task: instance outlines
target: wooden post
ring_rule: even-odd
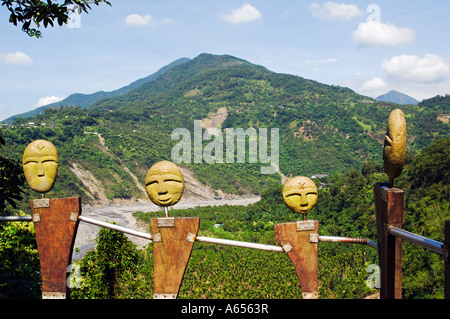
[[[68,298],[67,291],[67,268],[71,262],[74,242],[77,229],[79,223],[78,217],[81,213],[81,197],[68,198],[50,199],[44,198],[31,201],[32,222],[34,223],[35,233],[41,268],[42,278],[42,299],[63,299]]]
[[[275,224],[274,229],[274,233],[276,239],[287,253],[294,266],[302,288],[302,299],[318,299],[318,234],[319,222],[316,220],[301,221],[288,223]]]
[[[176,218],[166,217],[164,218],[155,218],[151,219],[152,233],[154,244],[154,288],[153,299],[176,299],[193,246],[199,227],[199,218]]]
[[[445,294],[444,292],[445,299],[450,299],[450,255],[450,220],[445,221],[445,225],[444,236],[445,236],[444,243],[444,266],[445,290]]]
[[[402,299],[402,239],[388,234],[388,228],[393,226],[401,229],[403,218],[403,201],[404,193],[401,189],[393,188],[389,188],[387,183],[375,183],[374,188],[375,206],[377,229],[379,262],[380,270],[380,299]]]

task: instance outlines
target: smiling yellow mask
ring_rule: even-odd
[[[316,203],[318,198],[318,192],[316,184],[310,179],[306,177],[302,176],[298,176],[288,180],[285,185],[282,192],[285,204],[295,213],[304,214],[306,219],[306,213],[312,210]]]
[[[31,188],[37,192],[44,193],[48,192],[53,186],[56,178],[58,166],[58,155],[56,147],[51,142],[44,140],[35,140],[28,145],[24,151],[22,163],[23,163],[23,168],[26,179]]]
[[[162,207],[166,207],[174,205],[180,200],[184,189],[184,178],[178,166],[170,161],[162,161],[153,165],[148,171],[146,175],[145,186],[148,195],[151,201],[157,205]]]

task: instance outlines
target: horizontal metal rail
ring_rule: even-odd
[[[32,221],[32,217],[30,216],[0,216],[0,222],[11,222],[28,221]]]
[[[284,251],[282,247],[278,246],[263,244],[252,243],[232,240],[223,239],[207,237],[197,236],[196,240],[200,242],[212,243],[233,246],[248,248],[263,250],[272,251],[282,252]],[[336,237],[337,236],[319,236],[319,241],[324,242],[337,242],[348,243],[365,244],[375,249],[377,248],[377,244],[370,240],[362,238]]]
[[[358,244],[367,245],[375,249],[377,249],[377,243],[368,239],[364,238],[352,238],[348,237],[328,236],[319,236],[319,241],[324,242],[330,242],[349,243],[353,243]]]
[[[439,254],[444,255],[444,243],[440,242],[412,233],[392,226],[388,228],[389,234],[403,239],[413,243],[417,244],[434,252]]]
[[[218,244],[232,246],[248,248],[263,250],[272,251],[282,252],[284,251],[282,247],[271,245],[246,242],[232,240],[216,238],[197,236],[194,240],[201,242]]]
[[[124,227],[113,224],[110,223],[97,220],[83,216],[79,215],[78,218],[81,221],[107,228],[125,233],[132,235],[150,240],[154,239],[153,238],[151,234],[146,233],[138,231]]]
[[[246,242],[240,241],[215,238],[201,236],[197,236],[196,240],[200,242],[211,243],[232,246],[248,248],[271,251],[283,252],[284,250],[279,246]],[[150,234],[106,222],[101,221],[80,215],[78,218],[81,221],[103,227],[118,231],[132,235],[150,240],[153,240],[153,236]],[[333,242],[348,243],[365,244],[377,250],[377,244],[370,240],[362,238],[355,238],[331,236],[319,236],[319,241],[324,242]],[[0,222],[28,221],[32,221],[32,216],[0,216]]]

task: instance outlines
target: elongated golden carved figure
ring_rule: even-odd
[[[56,147],[50,142],[46,140],[35,140],[27,146],[24,152],[22,161],[24,173],[27,181],[31,188],[36,191],[42,193],[48,192],[53,186],[56,178],[58,166],[58,155]]]
[[[304,214],[304,218],[306,221],[306,214],[313,209],[316,203],[318,198],[318,192],[316,184],[308,177],[301,176],[297,176],[288,180],[284,186],[282,193],[284,201],[286,205],[289,209],[295,213]]]
[[[184,188],[184,178],[178,166],[170,161],[161,161],[153,165],[146,174],[145,187],[150,200],[157,205],[162,207],[166,207],[174,205],[181,199]]]
[[[406,151],[406,120],[403,112],[399,109],[394,109],[390,114],[387,125],[387,131],[385,137],[383,153],[384,169],[389,178],[389,187],[392,188],[393,186],[394,179],[400,175],[403,169]]]

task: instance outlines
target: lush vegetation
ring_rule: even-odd
[[[30,189],[20,171],[20,161],[27,143],[40,138],[50,140],[58,149],[60,162],[57,180],[48,197],[81,196],[84,204],[121,199],[133,200],[147,197],[132,176],[143,186],[146,170],[157,161],[171,159],[171,150],[177,142],[170,138],[175,128],[187,128],[193,137],[193,121],[209,117],[221,107],[227,107],[228,116],[220,128],[278,128],[280,133],[280,170],[286,176],[328,174],[333,185],[320,190],[319,201],[308,217],[320,220],[320,234],[376,239],[372,183],[387,180],[382,172],[381,153],[387,118],[391,110],[399,105],[376,101],[341,87],[325,85],[295,76],[276,73],[233,57],[203,54],[191,61],[177,65],[155,79],[117,97],[101,100],[87,109],[76,107],[49,108],[42,114],[30,119],[16,119],[13,127],[1,131],[0,178],[0,215],[29,212],[29,201],[39,195]],[[449,113],[450,96],[438,96],[415,105],[401,106],[407,118],[408,140],[407,166],[395,185],[405,190],[405,229],[442,241],[444,221],[448,219],[449,125],[437,118]],[[180,163],[193,171],[196,178],[213,189],[235,194],[260,194],[261,202],[245,207],[224,206],[174,212],[178,216],[197,216],[201,218],[201,235],[255,242],[274,244],[273,223],[297,220],[282,203],[280,175],[260,175],[260,168],[268,163],[259,163]],[[180,293],[180,298],[299,298],[300,288],[293,267],[284,254],[196,243]],[[137,249],[120,235],[105,231],[100,234],[96,251],[88,254],[80,263],[82,286],[72,290],[73,298],[150,298],[152,290],[152,244],[145,249]],[[367,266],[378,261],[372,248],[355,245],[320,243],[319,265],[320,292],[321,298],[360,298],[374,291],[366,287]],[[32,227],[17,223],[0,225],[0,297],[26,296],[37,297],[39,288],[38,275],[39,266]],[[442,261],[439,256],[404,243],[404,293],[406,298],[442,298]],[[155,215],[142,213],[136,215],[144,221]],[[82,173],[90,180],[90,186],[77,175]]]
[[[180,291],[180,298],[300,298],[301,289],[294,269],[286,254],[201,243],[195,243]],[[414,157],[410,154],[405,170],[398,183],[405,191],[406,210],[404,228],[443,242],[443,225],[450,217],[448,195],[448,170],[450,163],[439,156],[450,151],[450,138],[440,140]],[[333,177],[333,184],[328,188],[320,190],[318,203],[308,218],[320,220],[319,234],[326,235],[368,238],[376,242],[376,231],[373,195],[373,183],[386,181],[386,175],[382,172],[381,165],[366,163],[362,174],[354,170]],[[276,244],[273,232],[273,224],[280,222],[293,221],[299,218],[288,210],[281,199],[281,185],[270,189],[263,194],[261,201],[247,207],[225,206],[203,207],[192,209],[171,211],[171,216],[195,216],[201,219],[199,234],[205,236],[270,244]],[[370,273],[369,265],[378,263],[376,251],[367,246],[321,242],[319,246],[319,290],[321,298],[362,298],[375,292],[366,285]],[[403,286],[404,298],[443,298],[443,261],[441,256],[404,241],[403,258]],[[121,291],[108,297],[150,298],[152,279],[152,243],[138,252],[138,262],[128,269],[125,276],[117,283]],[[137,212],[135,216],[148,223],[152,217],[161,216],[158,212],[147,213]],[[139,281],[129,280],[136,271]],[[417,174],[423,169],[427,169],[427,174]],[[92,278],[86,270],[84,278]],[[96,269],[96,264],[92,264],[90,269]],[[77,297],[89,297],[78,293]],[[95,291],[96,283],[91,283]],[[428,193],[429,188],[436,190]]]
[[[284,253],[270,252],[202,243],[195,243],[180,292],[179,298],[299,298],[301,290],[295,271],[290,261]],[[152,243],[138,250],[123,234],[104,229],[99,233],[96,250],[90,252],[79,262],[81,279],[79,288],[72,288],[72,298],[152,298],[153,269]],[[447,157],[439,157],[450,151],[450,137],[438,141],[415,156],[409,154],[405,170],[397,182],[398,186],[405,190],[405,218],[404,228],[442,242],[444,221],[450,219],[448,195],[448,171],[450,164]],[[376,233],[373,198],[373,182],[386,181],[386,175],[381,172],[381,165],[374,163],[366,163],[361,173],[355,170],[332,176],[332,186],[320,190],[318,203],[307,218],[320,220],[319,234],[324,235],[363,237],[376,241]],[[269,189],[263,194],[260,202],[245,207],[227,206],[202,207],[194,209],[171,211],[171,216],[195,216],[201,218],[200,235],[253,242],[276,244],[273,233],[273,223],[297,220],[298,216],[289,211],[281,200],[281,185]],[[362,298],[377,291],[367,288],[368,266],[377,263],[376,251],[367,246],[320,242],[319,247],[319,291],[321,298]],[[39,279],[36,274],[39,268],[32,228],[29,224],[9,223],[2,225],[0,247],[2,281],[0,288],[3,297],[38,297]],[[441,256],[405,242],[403,253],[403,289],[405,298],[443,298],[443,262]],[[160,213],[136,212],[135,216],[146,222]]]
[[[203,54],[192,60],[172,67],[150,81],[124,94],[100,100],[86,109],[78,107],[46,108],[45,113],[30,119],[15,118],[15,128],[4,130],[2,134],[6,142],[5,151],[14,159],[19,160],[26,145],[34,139],[43,138],[52,141],[57,147],[61,157],[60,173],[52,196],[83,196],[83,202],[93,202],[101,196],[82,183],[73,170],[74,165],[93,174],[109,200],[114,198],[133,199],[145,198],[145,194],[135,184],[127,169],[143,184],[146,171],[158,160],[171,160],[171,150],[178,141],[171,139],[172,130],[185,127],[191,134],[193,145],[194,121],[207,118],[221,107],[226,107],[228,115],[220,128],[225,137],[225,128],[275,128],[279,128],[279,164],[281,173],[287,176],[344,173],[353,168],[360,170],[365,161],[381,161],[381,151],[388,115],[393,108],[401,107],[407,117],[408,149],[419,151],[436,140],[449,135],[449,125],[437,119],[439,115],[449,114],[450,96],[438,96],[415,105],[402,106],[378,101],[359,95],[347,88],[326,85],[296,76],[276,73],[233,57]],[[236,194],[260,194],[264,190],[280,182],[279,174],[260,174],[260,166],[267,166],[258,155],[258,163],[226,163],[224,146],[224,163],[181,163],[180,165],[190,168],[199,181],[215,190]],[[203,147],[211,142],[204,140]],[[248,159],[248,144],[245,151]]]

